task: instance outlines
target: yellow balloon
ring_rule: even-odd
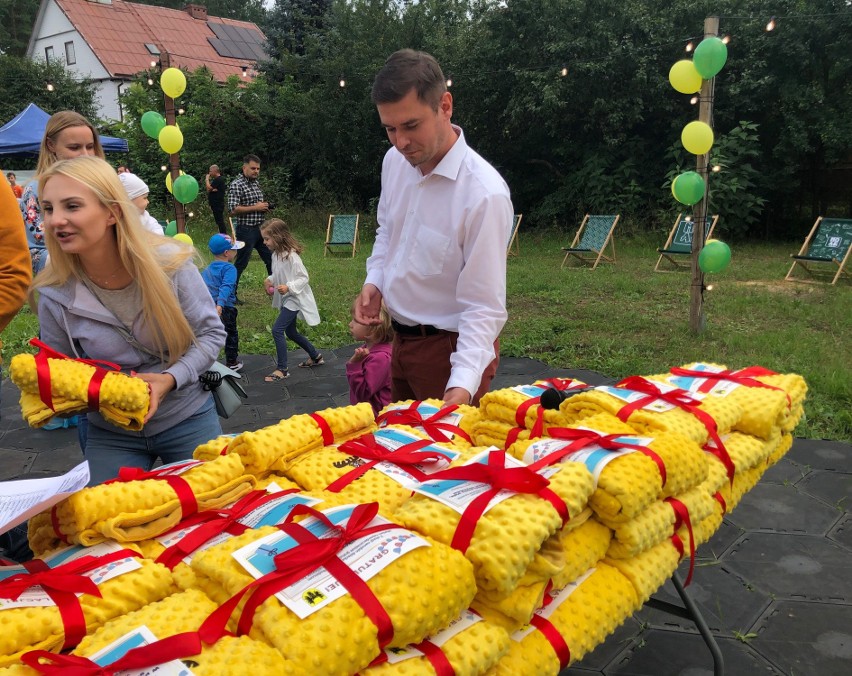
[[[173,240],[174,239],[187,244],[191,246],[193,245],[193,241],[190,236],[185,233],[178,233],[173,236]]]
[[[711,127],[706,123],[699,121],[693,121],[686,125],[682,130],[681,139],[684,148],[689,152],[696,155],[702,155],[710,151],[714,141],[714,133]]]
[[[165,153],[172,154],[179,152],[183,145],[183,135],[179,128],[172,125],[166,125],[160,132],[158,138],[160,146]]]
[[[720,240],[713,238],[709,239],[707,239],[705,244],[709,244],[720,241]]]
[[[172,193],[172,181],[171,172],[169,171],[166,173],[165,184],[169,193]],[[179,175],[183,175],[186,173],[182,170],[179,170]]]
[[[675,63],[670,70],[669,75],[669,80],[674,89],[680,93],[689,94],[698,92],[701,88],[703,80],[691,60],[685,59]]]
[[[166,95],[172,98],[177,98],[185,91],[187,82],[184,73],[177,68],[172,67],[165,70],[162,74],[160,80],[161,88]]]

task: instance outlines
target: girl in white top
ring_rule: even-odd
[[[307,368],[324,364],[323,356],[307,338],[298,331],[296,321],[299,316],[310,326],[319,325],[320,319],[317,306],[310,286],[308,273],[299,255],[303,250],[303,246],[293,235],[283,220],[275,218],[264,221],[260,229],[264,244],[273,252],[272,263],[272,274],[264,281],[267,293],[273,297],[272,305],[279,310],[279,315],[271,329],[276,348],[276,369],[265,378],[265,382],[276,382],[289,377],[286,338],[290,339],[307,352],[309,358],[298,365]]]

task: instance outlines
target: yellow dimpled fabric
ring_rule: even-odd
[[[619,626],[641,605],[631,584],[618,570],[604,563],[598,563],[594,570],[564,602],[552,612],[548,620],[562,637],[570,651],[570,663],[580,660]],[[560,663],[554,648],[540,631],[534,630],[519,640],[517,636],[513,635],[509,651],[488,674],[495,676],[516,676],[522,674],[535,674],[539,676],[557,676],[560,670]]]
[[[175,491],[165,480],[146,479],[135,481],[109,483],[86,488],[70,496],[55,506],[55,523],[67,542],[88,546],[111,539],[121,542],[138,542],[161,534],[174,527],[183,517],[181,504]],[[194,494],[199,510],[220,508],[236,500],[254,488],[254,478],[245,474],[239,456],[227,455],[197,465],[180,475]],[[32,518],[29,524],[29,538],[31,550],[38,555],[55,548],[62,543],[54,528],[54,519],[49,510]]]
[[[465,555],[474,565],[478,588],[507,593],[517,586],[544,542],[562,527],[562,521],[554,506],[547,499],[531,494],[515,494],[490,508],[478,521]],[[421,494],[415,494],[397,510],[393,520],[446,544],[452,542],[461,515],[449,507]],[[594,479],[584,465],[571,462],[553,465],[559,470],[550,477],[550,488],[565,504],[572,519],[583,511],[594,488]]]
[[[515,425],[503,421],[486,418],[482,418],[472,425],[472,438],[475,445],[480,446],[494,446],[498,448],[505,448],[507,445],[507,440],[512,431],[517,429]],[[524,429],[517,433],[517,439],[528,439],[530,434],[528,430]]]
[[[399,647],[418,642],[446,626],[470,604],[476,589],[471,565],[461,554],[437,542],[431,542],[431,546],[413,549],[368,580],[367,584],[391,618],[395,634],[389,647]],[[353,597],[348,594],[333,601],[304,619],[300,619],[273,596],[263,602],[255,615],[252,636],[260,635],[296,665],[297,673],[345,676],[365,667],[379,654],[376,627]],[[272,528],[263,528],[243,534],[198,554],[192,561],[193,569],[214,580],[231,594],[237,593],[254,579],[230,556],[236,550],[277,530]]]
[[[53,409],[48,408],[40,399],[35,356],[28,354],[17,354],[10,360],[10,377],[20,390],[22,415],[32,427],[42,427],[56,415],[70,415],[88,411],[88,386],[97,369],[93,366],[71,359],[60,359],[48,358]],[[109,371],[100,385],[99,411],[106,420],[124,429],[135,431],[142,429],[144,418],[148,411],[150,401],[148,385],[144,380],[115,371]]]
[[[674,573],[678,566],[681,557],[679,552],[670,539],[666,539],[651,548],[632,557],[624,559],[606,558],[605,562],[618,570],[629,580],[637,594],[640,603],[645,603]]]
[[[141,567],[105,581],[98,586],[101,597],[85,594],[79,597],[88,632],[93,631],[108,621],[158,600],[176,591],[172,576],[165,567],[150,561],[139,560]],[[65,634],[59,609],[55,606],[0,609],[0,666],[7,666],[18,662],[23,653],[37,649],[57,652],[64,644]]]
[[[460,448],[469,447],[471,443],[451,428],[456,427],[469,436],[472,434],[473,425],[481,419],[481,413],[479,408],[463,404],[455,406],[454,410],[438,420],[427,423],[426,427],[417,424],[408,418],[420,418],[425,421],[430,420],[434,415],[447,407],[442,400],[429,398],[421,401],[405,400],[394,402],[383,408],[379,413],[377,420],[387,417],[379,426],[384,427],[400,424],[412,427],[426,433],[427,437],[440,442],[451,443]],[[419,404],[418,408],[419,414],[408,414],[406,409],[410,409],[415,403]],[[393,414],[398,411],[402,418],[396,421]],[[438,409],[433,414],[431,409]]]
[[[793,438],[791,434],[785,432],[781,437],[777,445],[770,454],[767,460],[767,467],[770,467],[778,462],[789,451],[792,446]]]
[[[480,406],[484,418],[500,421],[518,427],[517,416],[517,410],[533,397],[514,388],[505,388],[486,393],[481,399]],[[524,413],[523,426],[530,431],[535,426],[540,412],[545,424],[551,426],[561,426],[566,423],[559,410],[546,409],[542,408],[539,413],[540,404],[532,404]],[[541,385],[544,389],[550,386],[542,381]],[[578,386],[584,386],[580,381],[573,381]]]

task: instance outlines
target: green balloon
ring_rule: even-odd
[[[197,180],[190,175],[186,174],[178,177],[174,182],[172,192],[176,200],[182,204],[186,204],[195,200],[199,192],[199,185]]]
[[[705,273],[710,273],[721,272],[729,265],[731,258],[731,251],[727,244],[718,240],[709,242],[700,250],[698,261],[700,269]]]
[[[168,222],[164,232],[165,236],[173,237],[177,232],[177,225],[175,220],[168,221]]]
[[[719,37],[710,37],[703,40],[695,49],[693,59],[693,63],[696,69],[704,79],[711,79],[722,69],[726,62],[727,58],[727,46]]]
[[[681,203],[687,205],[694,205],[702,199],[705,191],[705,183],[703,178],[696,172],[692,171],[688,171],[677,177],[673,186],[673,194],[676,200]]]
[[[157,139],[161,130],[166,126],[166,121],[160,113],[153,111],[146,111],[141,118],[141,126],[145,134],[152,138]]]

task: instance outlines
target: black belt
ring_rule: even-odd
[[[412,326],[402,324],[392,319],[392,326],[396,332],[403,335],[424,336],[437,335],[444,332],[444,331],[432,325],[422,325],[420,324]]]

